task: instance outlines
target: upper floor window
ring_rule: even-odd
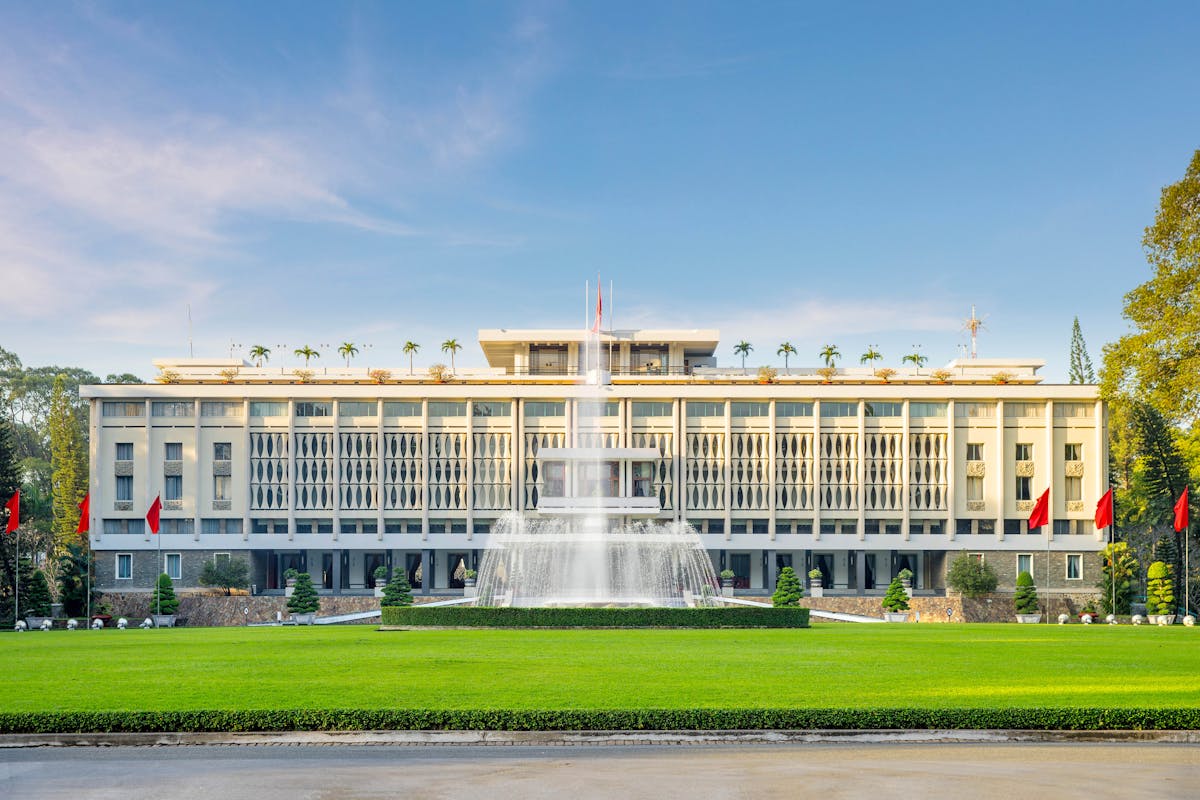
[[[531,417],[556,417],[563,416],[565,412],[565,404],[561,401],[526,401],[524,405],[525,415]]]
[[[116,443],[116,460],[121,461],[128,461],[133,459],[133,443]]]
[[[339,417],[376,417],[378,409],[377,403],[369,401],[339,401]]]
[[[1054,402],[1054,416],[1057,418],[1090,418],[1093,413],[1093,405],[1088,403]]]
[[[288,412],[286,401],[254,401],[250,403],[250,416],[255,417],[276,417],[287,416]]]
[[[770,404],[766,402],[755,402],[733,401],[730,408],[731,416],[736,418],[759,417],[765,417],[769,416],[770,410]]]
[[[936,417],[945,418],[947,415],[947,404],[943,402],[909,402],[909,413],[911,418],[923,418]]]
[[[811,417],[813,414],[813,406],[811,402],[790,402],[778,401],[776,404],[776,417]]]
[[[667,417],[672,416],[673,410],[673,404],[668,401],[634,401],[632,404],[632,415],[635,417]]]
[[[866,416],[879,417],[898,417],[902,416],[903,408],[903,404],[899,402],[885,402],[874,401],[865,403],[865,412]]]
[[[858,414],[858,402],[845,402],[823,401],[820,405],[820,416],[824,418],[847,417],[856,417]]]
[[[201,401],[201,417],[235,417],[240,416],[242,409],[242,403],[234,401]]]
[[[969,461],[983,461],[983,443],[968,443],[966,447],[966,459]]]
[[[102,417],[139,417],[144,415],[145,411],[144,403],[138,402],[104,401],[102,404]]]
[[[466,403],[462,401],[430,401],[428,404],[428,416],[433,417],[465,417],[466,413]]]
[[[686,406],[686,413],[687,417],[723,417],[725,414],[725,405],[724,401],[711,402],[707,401],[687,401]]]
[[[995,403],[968,402],[960,402],[955,404],[955,418],[993,418],[995,415]]]
[[[182,460],[182,443],[174,442],[165,443],[164,451],[164,459],[168,461],[175,461]]]
[[[578,409],[580,417],[585,419],[601,417],[617,417],[620,413],[620,401],[606,401],[602,402],[585,400],[578,403]]]
[[[215,461],[220,461],[231,460],[231,443],[227,442],[216,442],[213,446],[213,457]]]
[[[511,417],[511,401],[475,401],[472,406],[472,417]]]
[[[422,403],[419,401],[388,401],[384,403],[384,416],[409,417],[418,417],[422,415]]]
[[[1064,447],[1064,460],[1069,461],[1081,461],[1081,444],[1077,443],[1066,443]]]
[[[1033,459],[1032,452],[1032,444],[1026,443],[1017,443],[1015,446],[1015,461],[1030,461]]]
[[[152,415],[158,417],[190,417],[194,415],[194,403],[191,401],[152,401]]]
[[[299,401],[295,403],[295,411],[296,417],[301,418],[328,417],[332,416],[332,403],[329,401]]]
[[[1005,418],[1031,418],[1041,416],[1044,412],[1045,408],[1044,403],[1036,402],[1005,402]]]

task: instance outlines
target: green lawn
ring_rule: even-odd
[[[309,708],[431,709],[962,708],[1079,707],[1152,708],[1200,708],[1200,631],[1181,627],[965,625],[860,625],[819,623],[806,630],[502,630],[378,632],[371,627],[63,631],[0,635],[1,712]]]

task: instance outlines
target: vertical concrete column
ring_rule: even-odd
[[[861,595],[865,594],[866,572],[866,551],[862,550],[853,551],[855,556],[855,578],[856,594]]]
[[[731,444],[732,434],[731,411],[731,400],[727,397],[724,401],[724,423],[723,462],[723,504],[725,520],[725,537],[728,542],[731,538],[731,523],[732,519],[731,508],[732,493],[731,488]]]
[[[511,465],[510,479],[511,483],[511,510],[518,515],[523,513],[524,452],[523,417],[523,411],[522,400],[515,396],[512,400],[512,412],[511,445],[510,449]]]
[[[771,590],[776,586],[777,577],[776,551],[771,549],[763,551],[764,557],[764,568],[763,572],[764,576],[764,589]]]
[[[956,533],[956,511],[957,507],[956,478],[958,467],[956,436],[956,408],[954,399],[949,399],[947,403],[947,423],[945,452],[946,504],[948,511],[945,522],[945,530],[949,541],[954,541]]]
[[[100,420],[103,406],[101,400],[94,398],[89,401],[89,494],[101,498],[100,475]],[[89,536],[93,545],[100,543],[103,531],[96,523],[97,515],[89,503],[89,515],[88,524]]]
[[[822,468],[821,449],[821,400],[815,399],[813,403],[813,440],[811,449],[813,490],[813,516],[812,541],[819,541],[821,525],[821,472]],[[807,570],[812,568],[806,566],[805,576],[807,576]]]
[[[677,396],[673,401],[673,415],[672,419],[673,429],[672,489],[675,521],[681,521],[687,517],[686,504],[686,488],[684,484],[685,474],[686,419],[684,415],[685,401]]]
[[[422,399],[421,436],[422,451],[421,456],[421,529],[422,542],[428,540],[429,532],[429,506],[431,494],[429,489],[430,471],[430,443],[429,414],[429,399]]]
[[[1005,452],[1006,428],[1006,413],[1004,400],[997,400],[995,421],[996,429],[996,435],[995,456],[997,465],[996,474],[993,484],[995,490],[996,506],[996,515],[999,521],[998,531],[1003,532],[1003,522],[1007,508],[1007,493],[1006,488],[1014,483],[1015,475],[1015,461],[1009,458],[1009,453]],[[1010,476],[1007,471],[1007,463],[1014,462],[1014,473]],[[987,489],[988,480],[985,476],[985,502],[989,496]],[[985,450],[985,464],[990,460],[987,456]]]
[[[1109,462],[1107,440],[1104,434],[1105,428],[1105,406],[1102,400],[1097,399],[1094,404],[1093,421],[1094,425],[1093,456],[1085,462],[1085,471],[1090,471],[1093,475],[1092,481],[1094,489],[1093,496],[1083,493],[1085,508],[1094,507],[1108,490],[1108,471],[1105,467]],[[1093,532],[1097,541],[1104,541],[1109,532],[1103,529],[1097,529]]]
[[[381,398],[376,400],[377,418],[375,463],[376,467],[376,508],[378,537],[381,542],[384,538],[385,526],[385,519],[384,514],[386,506],[385,489],[385,454],[384,447],[385,443],[384,422],[384,402]],[[388,549],[388,558],[389,580],[391,573],[391,550]]]
[[[431,549],[422,549],[421,554],[422,580],[421,595],[430,595],[434,584],[434,573],[435,569],[434,556],[434,551]]]
[[[901,436],[902,458],[901,470],[902,508],[902,528],[904,541],[910,541],[911,499],[911,461],[912,437],[910,401],[906,398],[902,404]]]
[[[865,476],[865,437],[866,433],[865,422],[865,401],[859,400],[858,407],[857,466],[856,471],[858,510],[857,529],[859,541],[864,541],[866,537],[865,526],[866,507]]]
[[[204,472],[200,467],[206,460],[202,457],[200,404],[198,400],[193,399],[194,431],[193,450],[194,456],[192,460],[194,473],[193,516],[193,535],[194,541],[199,541],[201,528],[201,499],[204,495],[203,486]],[[212,472],[211,465],[207,473],[211,476]],[[212,459],[208,459],[210,465]]]
[[[296,467],[295,399],[288,399],[288,423],[287,444],[288,460],[287,483],[287,516],[288,541],[294,540],[296,525],[296,482],[297,478]],[[336,540],[339,529],[335,526],[333,530],[333,538]]]
[[[771,541],[775,541],[776,537],[777,495],[778,486],[776,464],[777,435],[776,428],[776,401],[773,397],[769,401],[768,428],[768,463],[767,467],[768,497],[768,533]],[[772,573],[774,570],[774,561],[772,556],[771,565]]]
[[[474,517],[474,424],[474,401],[468,397],[466,401],[465,467],[464,472],[465,485],[464,490],[464,502],[466,513],[466,540],[473,540]]]
[[[143,401],[144,407],[144,443],[142,460],[145,491],[145,499],[144,508],[148,510],[158,493],[155,489],[156,485],[161,485],[161,468],[159,472],[159,477],[155,479],[152,466],[155,462],[152,452],[153,439],[152,432],[151,400],[147,399]],[[143,524],[144,540],[148,542],[152,539],[148,524]],[[143,517],[148,511],[142,511]],[[135,468],[135,483],[137,473]]]
[[[344,551],[340,549],[336,549],[332,551],[332,594],[341,594],[343,561],[344,557]]]
[[[1044,407],[1045,441],[1045,454],[1035,462],[1045,467],[1044,480],[1039,482],[1035,481],[1034,500],[1046,489],[1050,490],[1048,509],[1049,520],[1047,526],[1052,536],[1056,510],[1061,507],[1066,513],[1064,482],[1057,478],[1063,471],[1056,466],[1062,462],[1061,454],[1055,452],[1054,441],[1054,400],[1047,400]]]
[[[333,418],[331,440],[332,438],[332,454],[333,468],[331,478],[333,489],[332,521],[334,532],[340,532],[342,504],[342,491],[343,483],[346,477],[343,473],[342,466],[340,432],[340,400],[332,399],[332,412]]]

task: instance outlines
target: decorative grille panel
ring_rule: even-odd
[[[524,438],[525,467],[524,494],[523,501],[525,510],[536,510],[538,500],[544,485],[544,479],[536,460],[537,452],[544,447],[560,448],[565,447],[565,433],[559,432],[544,432],[532,433],[526,432]]]
[[[286,433],[251,433],[250,444],[251,455],[250,462],[250,492],[251,496],[250,505],[253,510],[278,510],[287,508],[288,468],[288,439]]]
[[[874,433],[866,435],[865,444],[865,498],[867,510],[902,510],[903,436],[899,433]]]
[[[338,490],[341,494],[341,508],[345,510],[374,510],[378,508],[377,487],[377,475],[378,435],[374,433],[342,433],[338,436],[340,440],[339,465],[339,483]]]
[[[856,433],[821,433],[820,438],[820,454],[821,508],[827,510],[857,510],[859,505],[857,478],[857,441],[858,437]]]
[[[473,433],[473,488],[472,507],[477,510],[507,510],[511,508],[511,491],[512,435],[507,432]]]
[[[912,511],[923,510],[948,510],[947,476],[947,438],[945,433],[910,434],[910,503]]]
[[[331,510],[333,505],[333,481],[332,434],[328,433],[295,433],[296,505],[297,510]]]
[[[466,508],[465,443],[466,434],[461,432],[429,433],[429,504],[431,510],[461,510]]]
[[[632,446],[642,448],[653,447],[659,449],[660,457],[652,463],[651,491],[657,496],[661,510],[673,509],[673,492],[672,467],[673,433],[632,433]]]
[[[776,502],[778,510],[812,510],[814,498],[813,493],[812,433],[776,433]]]
[[[723,467],[724,449],[724,433],[688,433],[685,446],[685,491],[687,511],[723,510],[725,506],[724,499],[725,475]]]
[[[422,434],[415,432],[402,432],[398,433],[386,433],[384,439],[384,494],[385,508],[392,510],[418,510],[422,508]]]
[[[731,438],[730,447],[731,492],[730,499],[732,510],[764,510],[769,508],[769,433],[734,433]]]

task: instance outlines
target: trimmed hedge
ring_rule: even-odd
[[[599,628],[809,628],[809,609],[796,607],[784,608],[739,606],[730,608],[607,608],[489,607],[455,606],[433,607],[414,606],[410,607],[384,607],[381,613],[383,626],[430,627],[567,628],[578,627]]]
[[[939,729],[1112,730],[1200,730],[1200,708],[1143,708],[865,709],[825,709],[781,708],[771,709],[516,710],[338,709],[61,712],[0,713],[0,734],[124,732],[235,732],[398,730],[504,730],[509,731],[628,730],[784,730],[826,729],[849,730]]]

